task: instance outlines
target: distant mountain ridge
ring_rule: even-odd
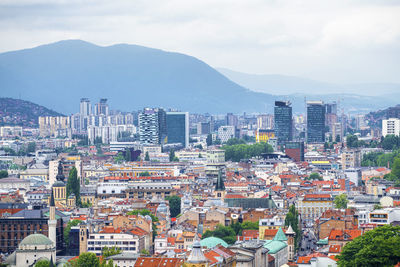
[[[341,94],[350,94],[368,96],[379,96],[387,94],[399,93],[400,89],[400,84],[392,83],[364,83],[342,84],[323,82],[305,78],[293,76],[274,74],[251,74],[239,72],[224,68],[217,68],[218,71],[233,81],[245,87],[258,92],[271,93],[278,91],[283,95],[298,94],[318,95]]]
[[[305,94],[300,89],[300,81],[293,79],[293,86],[299,85],[296,94],[288,94],[282,89],[275,87],[268,93],[255,92],[256,89],[236,83],[202,61],[191,56],[134,45],[121,44],[103,47],[79,40],[68,40],[32,48],[0,54],[0,96],[26,99],[68,115],[79,111],[79,99],[87,96],[94,104],[101,98],[108,98],[111,108],[126,111],[140,110],[144,107],[157,107],[172,108],[197,113],[208,113],[218,114],[230,112],[236,113],[273,112],[274,101],[278,99],[292,99],[295,112],[304,112],[304,97],[326,100],[343,98],[342,107],[346,110],[361,110],[366,112],[396,104],[394,98],[381,98],[364,96],[336,94],[322,95],[321,90]]]
[[[63,115],[47,108],[28,101],[18,99],[8,98],[0,98],[0,126],[5,126],[3,125],[12,126],[38,127],[38,117],[43,116],[61,116]]]
[[[137,110],[147,106],[171,107],[192,112],[201,112],[224,113],[228,111],[237,112],[249,112],[262,111],[266,105],[273,105],[273,96],[266,94],[257,93],[244,88],[231,81],[205,63],[191,56],[133,45],[124,44],[102,47],[79,40],[68,40],[24,50],[9,52],[0,54],[0,81],[2,88],[0,96],[18,97],[19,94],[24,98],[67,113],[77,112],[79,108],[79,98],[88,97],[94,102],[101,98],[108,98],[112,107],[128,111]]]

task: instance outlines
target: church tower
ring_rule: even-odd
[[[55,206],[60,207],[65,207],[67,203],[66,194],[66,186],[64,181],[65,177],[64,177],[62,164],[60,159],[58,167],[58,173],[56,177],[56,181],[52,186],[52,192],[54,196],[55,204]]]
[[[288,259],[289,261],[293,261],[294,260],[295,244],[294,245],[295,240],[295,236],[296,234],[292,228],[290,224],[289,227],[286,232],[285,234],[286,234],[288,241],[287,239],[288,249]]]
[[[53,242],[55,247],[57,247],[56,238],[57,238],[56,233],[57,221],[55,215],[55,203],[53,191],[51,192],[50,205],[49,211],[48,230],[48,235],[49,239]]]
[[[223,178],[222,174],[222,170],[219,170],[216,186],[215,185],[214,197],[220,199],[222,201],[224,200],[225,194],[225,187]]]
[[[81,223],[79,227],[80,227],[79,232],[79,254],[81,254],[87,252],[87,227],[85,223]]]

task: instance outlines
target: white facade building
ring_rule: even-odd
[[[235,127],[233,126],[220,126],[218,130],[218,137],[221,141],[223,143],[227,142],[230,138],[231,139],[235,137]]]
[[[388,118],[390,119],[382,120],[382,133],[383,137],[386,137],[388,135],[394,135],[399,136],[400,132],[400,119],[396,118]]]

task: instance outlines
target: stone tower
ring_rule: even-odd
[[[292,228],[290,224],[289,227],[286,232],[285,234],[286,234],[288,241],[287,239],[288,249],[288,259],[289,261],[293,261],[294,260],[295,246],[294,241],[295,243],[295,236],[296,234]]]
[[[79,254],[81,254],[87,252],[87,228],[86,224],[82,223],[80,224],[79,235]]]

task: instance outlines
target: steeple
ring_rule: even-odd
[[[224,191],[225,189],[224,180],[223,182],[222,174],[222,170],[219,170],[217,181],[215,189],[215,191]]]
[[[54,196],[53,187],[51,190],[50,204],[50,208],[53,207],[55,207],[55,203]]]

